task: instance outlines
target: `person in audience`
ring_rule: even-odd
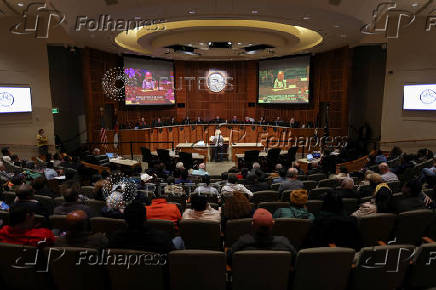
[[[320,167],[319,166],[319,162],[311,162],[308,164],[307,175],[317,174],[318,173],[322,173],[322,171]]]
[[[221,215],[220,211],[216,210],[210,206],[205,195],[193,194],[191,197],[191,208],[186,209],[182,216],[182,220],[204,220],[220,222],[221,220]]]
[[[55,241],[55,238],[51,230],[44,228],[33,228],[34,222],[34,214],[30,208],[25,206],[13,206],[9,212],[9,225],[3,226],[0,230],[0,242],[14,244],[30,246],[52,245]]]
[[[225,199],[222,210],[222,216],[221,214],[222,220],[222,229],[224,229],[227,222],[227,220],[247,218],[251,218],[253,216],[254,208],[250,203],[246,196],[245,196],[244,192],[240,191],[234,191],[232,196]]]
[[[394,205],[395,211],[398,213],[414,210],[426,208],[426,204],[424,200],[427,196],[422,193],[422,186],[421,182],[417,179],[413,179],[404,184],[401,191],[402,191],[403,195],[395,200]]]
[[[358,227],[356,218],[352,216],[346,216],[344,212],[342,198],[332,191],[329,191],[323,198],[323,204],[320,212],[316,217],[309,235],[308,242],[305,246],[312,247],[326,247],[333,244],[339,247],[347,247],[359,250],[362,246],[362,239]]]
[[[34,199],[34,194],[33,189],[30,185],[26,184],[23,184],[19,186],[15,192],[16,194],[16,198],[13,207],[24,207],[30,209],[30,211],[36,214],[41,215],[47,218],[48,218],[49,214],[49,210],[43,205],[38,201]]]
[[[228,172],[225,172],[221,173],[221,181],[218,182],[218,185],[221,187],[228,183],[228,176],[229,176]]]
[[[42,176],[39,176],[32,181],[32,187],[34,191],[35,194],[40,195],[48,196],[53,197],[55,196],[55,194],[48,186],[47,180]]]
[[[434,155],[432,151],[426,148],[424,148],[419,150],[418,151],[416,157],[416,163],[420,163],[426,161],[430,159],[433,159]]]
[[[59,167],[61,162],[62,162],[61,159],[61,157],[59,153],[57,151],[53,156],[53,162],[54,168],[55,168]]]
[[[297,169],[298,173],[298,175],[304,175],[305,173],[301,168],[301,163],[297,161],[295,163],[294,161],[294,166],[293,168]]]
[[[369,183],[369,186],[367,187],[359,187],[358,192],[360,197],[372,196],[374,193],[377,185],[383,183],[385,183],[384,182],[381,176],[377,173],[368,172],[365,177],[366,180],[365,183]]]
[[[257,170],[252,174],[248,175],[247,182],[248,180],[247,186],[246,184],[247,189],[253,192],[261,191],[265,190],[269,190],[269,186],[266,182],[264,173],[259,169],[255,169]]]
[[[153,229],[147,222],[149,214],[148,211],[141,203],[133,202],[126,207],[124,217],[127,224],[127,229],[118,231],[112,234],[109,240],[109,248],[116,248],[137,250],[165,254],[175,249],[174,245],[171,240],[168,233]]]
[[[252,229],[253,234],[247,234],[240,237],[232,246],[227,253],[228,260],[228,264],[232,265],[232,254],[239,251],[250,250],[267,250],[286,251],[291,252],[293,257],[296,253],[296,250],[286,237],[280,236],[272,236],[272,228],[274,223],[272,214],[265,209],[260,208],[255,211],[253,216]]]
[[[412,168],[416,165],[415,164],[414,160],[415,156],[411,154],[403,154],[401,157],[401,161],[400,165],[394,168],[391,168],[391,171],[396,174],[399,175],[403,174],[407,169]]]
[[[399,180],[396,174],[390,171],[390,170],[387,163],[385,162],[383,162],[378,165],[379,173],[381,176],[384,182],[388,182],[397,181]]]
[[[167,195],[178,196],[182,196],[186,194],[184,188],[180,185],[176,185],[175,183],[175,179],[173,176],[169,176],[167,179],[167,184],[164,188],[164,194]]]
[[[388,161],[395,160],[393,159],[400,158],[403,153],[401,149],[401,148],[397,147],[399,146],[394,146],[390,152],[388,159]]]
[[[58,174],[54,168],[53,162],[47,162],[47,166],[44,170],[44,175],[47,180],[51,180],[56,178],[54,177],[58,177]]]
[[[214,187],[210,185],[210,176],[208,175],[203,175],[202,178],[202,184],[201,184],[196,188],[195,189],[193,193],[195,194],[208,195],[210,196],[211,195],[219,196],[219,194],[218,190]]]
[[[290,196],[290,207],[284,208],[280,208],[275,211],[272,218],[289,218],[308,219],[313,221],[315,218],[313,214],[308,212],[306,206],[308,199],[308,195],[307,190],[303,189],[300,189],[291,191]]]
[[[37,146],[39,151],[39,155],[41,156],[45,156],[48,152],[48,138],[45,134],[44,129],[39,129],[38,133],[36,136]],[[45,161],[49,161],[51,160],[47,160]]]
[[[354,181],[352,178],[348,177],[341,180],[340,188],[336,190],[336,193],[342,198],[359,198],[359,194],[354,190]]]
[[[206,171],[206,165],[203,161],[203,163],[200,163],[197,170],[193,170],[191,174],[193,175],[200,176],[206,175],[210,174]]]
[[[79,196],[80,188],[79,184],[72,184],[70,185],[65,185],[61,187],[61,191],[64,201],[61,205],[55,207],[54,212],[55,215],[65,215],[77,210],[85,211],[87,217],[91,217],[91,209],[87,206],[79,202]]]
[[[278,170],[278,174],[279,176],[278,178],[274,178],[272,182],[272,184],[276,184],[285,182],[286,180],[287,170],[284,168],[282,168]]]
[[[298,174],[298,170],[295,168],[289,168],[287,172],[287,176],[286,180],[281,183],[279,187],[279,191],[281,195],[285,190],[289,190],[302,189],[304,188],[302,181],[298,180],[297,178]]]
[[[386,183],[382,183],[377,186],[372,199],[368,202],[362,203],[359,208],[351,215],[357,217],[365,216],[377,213],[393,213],[392,198],[392,191]]]
[[[24,184],[26,180],[26,176],[23,174],[16,174],[12,176],[8,185],[10,191],[16,191],[20,186]]]
[[[126,202],[124,199],[122,190],[121,186],[116,186],[107,197],[106,200],[106,205],[102,210],[102,215],[105,217],[117,219],[122,219],[124,216],[124,211],[126,206]]]
[[[2,151],[2,161],[7,162],[11,163],[10,162],[12,161],[10,156],[11,154],[9,150],[9,147],[3,147],[1,151]]]
[[[161,197],[156,197],[158,198],[153,199],[151,205],[146,206],[147,212],[147,219],[150,220],[156,219],[172,221],[176,229],[178,228],[178,223],[181,219],[181,215],[179,209],[176,204],[168,203],[165,198]]]
[[[423,168],[421,172],[421,176],[420,179],[421,183],[426,182],[428,183],[432,178],[436,177],[436,160],[434,160],[434,163],[432,167],[428,168]]]
[[[94,199],[102,201],[105,201],[104,193],[103,192],[103,188],[109,184],[109,179],[108,181],[105,177],[104,179],[102,178],[94,184],[93,195],[94,195]]]
[[[180,171],[180,178],[176,179],[175,184],[183,184],[192,183],[192,182],[188,177],[188,171],[189,170],[183,169],[181,170]]]
[[[55,242],[55,246],[60,247],[76,247],[95,248],[97,249],[106,247],[108,243],[108,240],[105,234],[99,233],[92,234],[90,230],[89,221],[88,216],[86,212],[82,210],[75,210],[66,214],[65,224],[66,234],[57,238]]]
[[[252,164],[252,168],[249,172],[249,174],[254,174],[256,170],[261,168],[261,166],[259,162],[255,162]],[[245,176],[244,177],[245,179]]]
[[[348,178],[349,176],[348,169],[346,167],[342,166],[339,169],[339,173],[331,175],[329,178],[332,179],[337,179],[341,180],[345,178]]]
[[[173,171],[173,175],[176,179],[181,177],[180,176],[181,171],[185,169],[184,166],[183,162],[180,162],[180,161],[176,163],[174,173]]]
[[[241,191],[248,196],[251,197],[253,196],[253,193],[242,184],[237,184],[237,178],[235,174],[230,174],[228,177],[228,183],[222,187],[221,192],[221,193],[224,197],[228,197],[232,195],[234,191]]]
[[[273,180],[279,178],[279,172],[283,167],[281,163],[277,163],[274,167],[274,170],[269,174],[268,179],[272,179]]]

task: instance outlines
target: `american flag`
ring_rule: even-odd
[[[102,145],[102,148],[103,146],[106,150],[108,146],[107,141],[108,141],[107,137],[107,134],[106,129],[102,127],[99,134],[100,138],[98,139],[100,139],[100,143],[104,143]]]

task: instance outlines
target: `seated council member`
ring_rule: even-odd
[[[204,124],[205,122],[199,117],[201,116],[198,116],[195,122],[195,124]]]
[[[189,116],[186,116],[186,117],[182,122],[183,125],[188,125],[193,123],[192,120],[190,120]]]
[[[222,123],[225,121],[221,119],[219,115],[217,115],[215,119],[212,120],[208,123],[217,124]]]
[[[168,121],[167,126],[173,126],[178,125],[178,123],[175,119],[174,117],[170,117],[172,118]]]
[[[283,123],[280,117],[278,115],[275,120],[272,122],[271,121],[271,125],[276,126],[282,126],[282,122]]]
[[[233,116],[231,121],[228,123],[235,124],[239,124],[240,122],[238,120],[237,116]]]
[[[159,116],[156,121],[153,122],[153,127],[161,127],[165,126],[165,124],[161,119]]]
[[[259,122],[258,120],[257,124],[262,125],[268,125],[268,123],[263,116],[261,116]]]

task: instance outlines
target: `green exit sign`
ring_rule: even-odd
[[[59,113],[59,109],[56,107],[57,108],[52,108],[52,113],[54,114],[58,114]]]

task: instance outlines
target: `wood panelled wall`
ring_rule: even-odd
[[[315,55],[312,61],[312,97],[311,104],[307,106],[257,105],[257,61],[208,62],[204,61],[175,61],[176,103],[186,105],[182,107],[175,106],[167,107],[127,107],[120,103],[105,97],[101,85],[101,80],[105,72],[114,67],[122,65],[122,57],[92,49],[84,49],[83,56],[83,73],[86,104],[88,137],[88,141],[95,141],[94,131],[100,128],[104,109],[106,104],[112,104],[114,108],[114,114],[119,123],[136,122],[142,116],[149,122],[159,117],[166,119],[175,116],[179,121],[188,116],[193,119],[199,116],[204,119],[210,119],[218,115],[222,118],[229,119],[234,115],[241,119],[246,116],[254,117],[258,120],[262,115],[267,119],[272,119],[278,116],[287,121],[292,117],[301,122],[316,122],[321,102],[326,102],[330,104],[329,124],[331,128],[342,128],[346,132],[348,125],[348,97],[349,83],[351,79],[352,50],[347,47]],[[209,70],[221,70],[226,72],[231,79],[232,86],[220,93],[213,93],[205,89],[204,78]],[[186,79],[192,77],[196,80],[190,81]],[[197,82],[200,78],[200,89]],[[248,105],[253,102],[255,106]]]

